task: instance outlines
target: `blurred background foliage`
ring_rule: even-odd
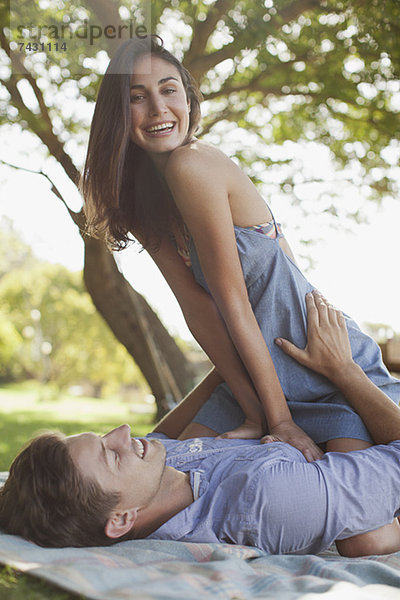
[[[31,250],[14,231],[10,222],[3,218],[0,224],[0,381],[7,382],[37,377],[42,383],[53,383],[60,389],[73,385],[80,386],[92,396],[114,393],[125,385],[149,394],[149,390],[141,373],[124,348],[116,339],[96,310],[83,284],[81,272],[71,272],[61,265],[48,263],[34,257]]]

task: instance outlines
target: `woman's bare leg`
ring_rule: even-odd
[[[331,440],[327,441],[326,446],[326,451],[331,452],[345,452],[364,449],[371,446],[371,443],[363,440],[351,438],[338,438]]]
[[[177,439],[182,440],[198,437],[215,437],[219,434],[217,432],[205,426],[195,422],[193,422],[186,426],[186,427]]]

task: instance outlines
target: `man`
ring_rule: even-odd
[[[233,440],[206,438],[176,440],[171,437],[185,437],[184,429],[219,381],[216,372],[210,375],[143,440],[132,439],[128,425],[124,425],[101,437],[89,432],[68,438],[54,434],[35,438],[14,461],[0,498],[0,526],[7,532],[21,535],[44,546],[95,545],[142,537],[203,542],[220,541],[258,546],[270,553],[313,553],[328,547],[336,540],[339,551],[348,556],[393,552],[400,549],[400,529],[396,518],[400,510],[400,409],[376,387],[353,361],[344,317],[315,293],[307,296],[309,330],[307,347],[302,351],[286,340],[276,340],[282,349],[304,365],[331,379],[363,419],[376,443],[387,444],[347,453],[328,453],[319,460],[308,463],[300,451],[268,435],[263,445],[256,440]]]

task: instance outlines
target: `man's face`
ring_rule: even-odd
[[[131,431],[129,425],[122,425],[103,436],[99,436],[90,432],[68,437],[66,439],[67,448],[73,461],[83,476],[96,481],[104,491],[118,492],[120,496],[120,502],[116,508],[123,510],[133,508],[140,509],[148,506],[159,491],[165,468],[165,448],[159,440],[154,439],[148,440],[144,439],[138,440],[131,437]]]

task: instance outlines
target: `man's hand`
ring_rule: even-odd
[[[348,367],[353,365],[351,349],[345,319],[342,312],[330,305],[318,291],[314,290],[306,296],[308,324],[307,346],[302,350],[289,341],[278,337],[275,342],[283,351],[303,365],[325,376],[333,382]]]
[[[309,462],[320,459],[323,455],[322,451],[305,432],[292,421],[288,421],[279,424],[271,429],[270,433],[261,439],[261,443],[269,443],[278,441],[287,443],[300,450],[307,460]]]

